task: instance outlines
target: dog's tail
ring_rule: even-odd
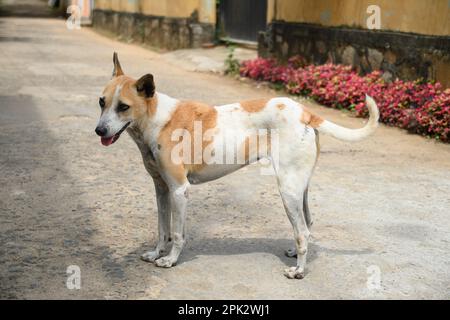
[[[377,106],[374,100],[370,96],[366,95],[365,103],[368,108],[369,112],[369,119],[367,123],[363,128],[357,129],[351,129],[343,127],[329,121],[325,120],[317,127],[317,130],[322,133],[328,134],[338,139],[346,141],[358,141],[363,139],[374,133],[378,125],[379,115],[379,111]]]

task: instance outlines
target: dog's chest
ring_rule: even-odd
[[[146,143],[143,136],[139,131],[132,128],[128,128],[127,131],[135,142],[139,149],[141,153],[146,170],[152,175],[158,172],[158,166],[156,161],[155,152],[157,150],[153,150],[148,143]]]

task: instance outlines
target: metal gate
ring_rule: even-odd
[[[265,30],[267,18],[267,0],[220,0],[219,5],[219,20],[220,38],[223,40],[229,40],[237,42],[251,42],[256,43],[259,31]]]

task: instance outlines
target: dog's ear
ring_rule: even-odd
[[[112,75],[113,77],[117,77],[122,75],[124,74],[118,59],[118,56],[116,52],[114,52],[113,57],[113,64],[114,66]]]
[[[152,74],[147,74],[143,76],[138,80],[137,81],[135,85],[139,95],[146,97],[144,98],[149,98],[154,96],[155,92],[155,86],[153,76]]]

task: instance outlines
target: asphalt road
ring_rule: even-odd
[[[315,219],[306,278],[302,280],[289,280],[283,276],[283,270],[296,262],[284,256],[283,251],[292,245],[292,232],[279,197],[274,177],[260,174],[260,165],[250,166],[220,180],[193,188],[188,213],[188,242],[177,267],[170,269],[161,269],[140,260],[139,256],[154,245],[157,237],[156,210],[153,185],[142,164],[139,152],[129,136],[125,135],[111,147],[103,147],[94,131],[99,112],[98,97],[112,70],[111,52],[118,51],[124,71],[136,78],[148,72],[155,74],[157,90],[181,99],[195,99],[216,105],[245,99],[272,96],[276,94],[264,88],[257,89],[254,84],[216,75],[190,72],[167,62],[157,53],[102,37],[88,28],[76,31],[66,29],[64,21],[53,19],[1,18],[0,23],[0,210],[0,298],[124,298],[128,299],[179,298],[272,298],[276,299],[331,298],[450,298],[450,146],[407,134],[399,129],[382,126],[372,138],[356,144],[345,143],[325,137],[321,137],[322,151],[310,191],[311,208]],[[334,110],[311,105],[314,111],[328,119],[350,127],[360,127],[363,121]],[[68,289],[68,266],[80,267],[81,289]]]

